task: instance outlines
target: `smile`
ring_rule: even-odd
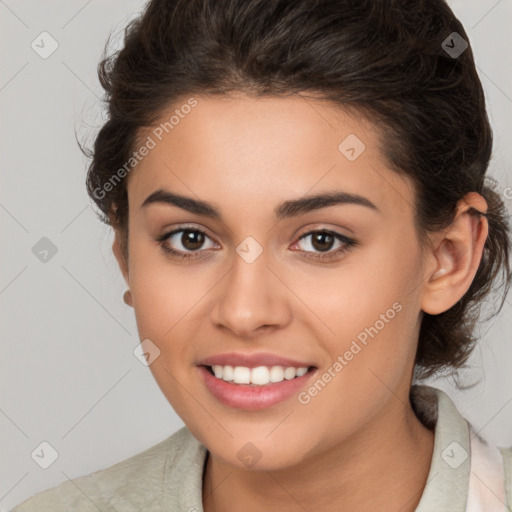
[[[283,402],[295,395],[305,388],[308,382],[317,372],[317,368],[313,366],[307,367],[260,366],[251,368],[241,366],[201,365],[196,367],[210,395],[222,404],[232,408],[254,411],[265,409]]]

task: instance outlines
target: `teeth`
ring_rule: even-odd
[[[270,373],[268,368],[264,366],[260,366],[252,369],[250,373],[250,379],[252,384],[261,385],[265,385],[269,383],[269,377]]]
[[[308,368],[306,367],[301,367],[297,369],[297,377],[300,377],[306,374],[308,370]]]
[[[250,368],[238,366],[234,368],[233,375],[233,380],[235,383],[244,384],[250,384],[251,382],[251,372]]]
[[[234,377],[234,373],[233,368],[232,366],[227,366],[221,367],[223,366],[218,366],[219,369],[220,367],[221,376],[218,378],[221,378],[226,381],[232,381]]]
[[[280,382],[285,379],[284,378],[284,370],[282,366],[275,366],[271,368],[270,373],[270,382],[277,383],[275,382]]]
[[[251,368],[240,366],[233,367],[231,366],[213,365],[212,369],[214,373],[215,377],[229,382],[232,381],[238,384],[268,385],[270,383],[277,383],[285,380],[290,380],[296,377],[300,377],[306,374],[308,370],[307,366],[298,368],[290,367],[276,366],[270,367],[262,366]]]
[[[284,371],[284,378],[288,380],[295,378],[296,374],[296,369],[292,367],[287,367]]]

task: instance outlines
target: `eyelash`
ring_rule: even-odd
[[[302,256],[307,259],[324,261],[324,262],[333,260],[337,256],[349,251],[359,244],[358,242],[336,232],[325,229],[318,229],[309,231],[301,235],[298,239],[299,241],[311,235],[320,233],[333,236],[345,245],[332,252],[326,253],[312,253],[316,256]],[[171,248],[164,244],[173,235],[186,231],[202,234],[210,238],[205,232],[199,229],[182,226],[170,232],[163,234],[155,239],[158,243],[164,252],[173,257],[182,260],[194,260],[201,256],[202,249],[191,253],[184,253]],[[301,251],[309,254],[311,251]]]

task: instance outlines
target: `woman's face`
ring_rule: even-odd
[[[424,269],[413,220],[413,184],[390,170],[378,150],[378,134],[370,123],[347,115],[324,101],[300,98],[252,98],[241,94],[230,97],[195,96],[194,101],[178,103],[161,117],[162,124],[175,116],[166,126],[149,130],[141,139],[149,149],[129,178],[129,254],[128,279],[140,337],[150,355],[150,369],[164,394],[192,433],[217,457],[238,468],[284,469],[332,449],[336,445],[368,434],[402,415],[410,386],[419,327]],[[211,375],[204,365],[217,362],[226,378],[240,379],[285,380],[262,385],[229,382]],[[313,200],[294,207],[287,203],[336,192],[343,201],[326,207]],[[187,197],[180,206],[165,200],[164,193]],[[207,215],[207,208],[192,207],[198,201],[208,203],[219,215]],[[308,367],[308,373],[292,379],[294,372],[285,367]],[[182,256],[170,255],[165,249],[177,250]],[[241,366],[232,372],[224,366]]]

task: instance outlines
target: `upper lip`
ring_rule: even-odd
[[[264,353],[252,353],[248,354],[231,352],[218,354],[208,357],[200,361],[198,365],[212,366],[216,365],[225,366],[242,366],[252,368],[260,366],[274,366],[295,367],[297,368],[314,366],[310,363],[296,360],[266,352]]]

